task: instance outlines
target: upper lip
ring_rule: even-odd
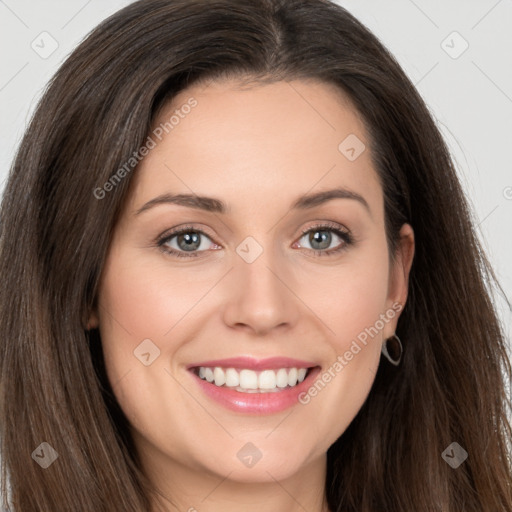
[[[245,356],[243,357],[238,357],[215,360],[204,361],[187,365],[187,370],[198,367],[219,367],[226,368],[249,369],[256,371],[259,371],[268,369],[291,368],[310,368],[318,365],[314,362],[285,357],[273,357],[265,359],[258,359],[251,357]]]

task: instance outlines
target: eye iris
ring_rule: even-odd
[[[200,244],[199,239],[200,238],[198,233],[191,232],[183,233],[177,236],[177,240],[178,246],[186,251],[191,251],[198,248]],[[180,242],[184,240],[186,241],[186,245],[182,246]]]
[[[321,230],[311,231],[309,239],[310,243],[315,242],[323,243],[323,247],[318,247],[318,249],[324,249],[329,247],[331,240],[331,234],[329,231]],[[323,235],[317,236],[318,233],[323,233]],[[324,242],[327,240],[327,244],[325,244]]]

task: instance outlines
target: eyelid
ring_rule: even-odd
[[[347,234],[351,234],[350,230],[342,225],[336,222],[330,221],[316,221],[316,222],[303,229],[301,233],[301,236],[315,229],[329,228],[335,231],[340,231]]]
[[[208,228],[202,227],[198,227],[198,225],[185,223],[185,224],[176,226],[170,229],[165,231],[157,237],[157,241],[162,241],[164,242],[171,237],[175,235],[190,231],[201,233],[207,236],[212,239],[216,237],[210,232]]]

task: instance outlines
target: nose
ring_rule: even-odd
[[[276,258],[272,258],[271,251],[265,251],[253,262],[249,263],[240,258],[235,259],[234,267],[228,280],[226,293],[228,297],[224,311],[224,320],[226,324],[233,328],[244,330],[260,336],[265,335],[278,328],[283,329],[291,329],[299,319],[301,302],[293,290],[293,279],[284,262],[277,265]]]

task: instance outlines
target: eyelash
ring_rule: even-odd
[[[312,226],[303,230],[299,239],[312,231],[331,231],[344,241],[337,249],[332,249],[328,251],[315,249],[306,249],[313,252],[316,257],[332,256],[347,250],[349,246],[354,244],[355,241],[350,232],[343,230],[337,224],[327,223]],[[175,231],[172,231],[160,237],[156,242],[158,247],[164,252],[173,256],[182,257],[198,257],[202,251],[192,252],[178,251],[165,247],[165,244],[173,238],[182,234],[191,232],[203,235],[211,239],[207,233],[190,225],[188,225]]]

